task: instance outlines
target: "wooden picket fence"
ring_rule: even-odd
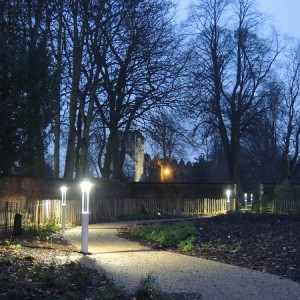
[[[295,214],[300,213],[300,200],[298,199],[284,199],[286,200],[278,199],[274,199],[271,201],[266,203],[266,211],[270,213],[287,214]]]
[[[96,223],[115,220],[122,216],[139,214],[144,213],[158,213],[182,216],[200,216],[215,215],[227,212],[227,204],[226,199],[212,199],[208,198],[190,199],[175,198],[169,199],[148,198],[144,199],[140,198],[112,198],[90,201],[90,223]],[[61,221],[61,200],[52,200],[21,201],[17,202],[0,201],[0,233],[7,233],[12,232],[14,222],[14,218],[17,213],[22,215],[22,221],[23,227],[30,226],[39,227],[48,222],[56,221],[59,225]],[[300,212],[300,200],[274,200],[266,202],[266,212],[283,214]],[[81,224],[81,201],[77,200],[67,200],[66,213],[66,224],[68,227]]]
[[[159,213],[189,216],[214,215],[226,212],[226,199],[154,199],[128,198],[118,198],[114,199],[90,200],[90,223],[97,223],[105,221],[115,220],[121,216],[131,215],[145,213]],[[0,201],[0,227],[2,232],[12,232],[15,214],[21,214],[23,227],[27,226],[40,227],[41,225],[54,220],[59,224],[61,221],[61,200],[37,200],[35,201],[22,201],[16,202]],[[81,223],[81,201],[75,200],[68,200],[66,208],[66,226],[73,226]]]
[[[275,192],[277,185],[275,184],[260,184],[260,195],[261,193],[260,202],[260,211],[262,212],[282,214],[300,214],[300,184],[293,184],[289,185],[287,190],[284,191],[284,194],[279,197],[275,197]]]
[[[39,228],[43,224],[50,222],[54,222],[61,223],[61,200],[37,200],[35,201],[4,202],[0,202],[0,232],[12,232],[14,222],[14,218],[16,214],[22,214],[22,227],[34,227]],[[77,212],[78,208],[78,201],[69,201],[67,208],[68,224],[72,225],[79,224],[80,220],[80,212],[81,211]]]

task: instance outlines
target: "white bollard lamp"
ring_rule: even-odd
[[[88,254],[88,235],[89,215],[89,194],[91,186],[91,183],[86,179],[84,179],[82,183],[80,185],[82,193],[82,226],[81,245],[81,252],[84,254]]]
[[[230,200],[231,190],[227,189],[229,190],[226,190],[227,200],[227,211],[230,211]]]
[[[62,198],[61,205],[61,226],[62,230],[64,230],[66,226],[66,194],[67,188],[66,186],[62,186],[61,189]]]

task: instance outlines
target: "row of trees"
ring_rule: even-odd
[[[2,151],[6,151],[10,148],[17,149],[19,153],[3,161],[2,173],[18,167],[22,173],[29,173],[43,177],[45,170],[45,151],[53,142],[54,158],[54,176],[60,176],[61,151],[65,151],[64,178],[82,177],[87,174],[89,154],[96,158],[102,177],[121,178],[125,144],[129,130],[151,109],[166,105],[174,99],[175,84],[180,68],[179,43],[174,34],[171,19],[171,11],[172,3],[168,1],[130,0],[101,1],[19,0],[15,1],[3,1],[1,16],[1,64],[1,91],[1,106],[11,110],[8,115],[4,110],[1,118],[14,135],[7,141],[5,126],[1,135]],[[28,143],[29,156],[23,149]],[[15,115],[16,110],[20,110],[20,115]],[[21,132],[25,127],[29,127],[26,132]],[[26,160],[28,167],[24,168]],[[65,148],[60,149],[63,143]]]
[[[267,27],[267,19],[257,10],[255,0],[200,0],[190,7],[189,17],[184,24],[177,24],[174,4],[170,1],[164,0],[16,0],[12,1],[4,0],[0,10],[0,170],[2,174],[18,173],[39,176],[61,176],[69,179],[86,176],[92,172],[98,176],[122,179],[127,136],[130,131],[138,129],[144,134],[153,154],[165,161],[187,159],[187,144],[194,147],[195,156],[203,156],[198,161],[208,163],[210,170],[222,169],[220,180],[251,184],[259,180],[276,181],[294,177],[299,167],[299,147],[300,125],[299,111],[300,73],[300,44],[290,39],[284,39]],[[212,181],[217,179],[218,171],[210,171],[209,175]]]

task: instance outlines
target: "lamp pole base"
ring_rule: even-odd
[[[83,213],[82,216],[82,227],[81,244],[81,252],[84,254],[88,254],[88,232],[89,218],[89,214],[87,213]]]

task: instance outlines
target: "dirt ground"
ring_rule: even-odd
[[[268,215],[240,214],[242,215],[227,215],[211,218],[202,218],[191,220],[197,230],[197,242],[192,251],[186,253],[176,249],[163,249],[159,244],[132,237],[130,227],[119,230],[119,236],[128,239],[137,241],[142,244],[157,249],[166,250],[243,267],[280,276],[300,283],[300,217]],[[65,241],[62,236],[58,234],[43,240],[35,238],[21,237],[0,237],[0,299],[7,299],[61,299],[86,299],[96,294],[100,292],[106,294],[98,299],[131,299],[120,290],[116,290],[103,272],[89,272],[89,281],[82,285],[75,281],[69,283],[71,289],[67,297],[63,294],[65,287],[59,286],[52,286],[45,288],[41,284],[45,275],[51,272],[58,278],[64,278],[66,273],[71,274],[68,256],[80,255],[76,249]]]
[[[263,214],[257,214],[238,214],[224,215],[212,218],[200,218],[192,221],[197,230],[197,241],[192,251],[184,252],[177,249],[167,249],[175,252],[225,263],[277,275],[300,283],[300,216],[291,216]],[[123,229],[118,234],[124,238],[137,241],[137,238],[131,235],[130,229]],[[144,240],[138,239],[139,242],[152,248],[162,249],[161,245]]]

